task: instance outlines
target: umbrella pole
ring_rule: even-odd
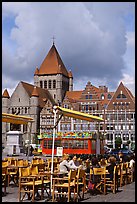
[[[54,146],[55,138],[56,128],[56,124],[55,126],[56,122],[56,116],[57,110],[54,106],[53,108],[54,118],[54,124],[53,133],[53,137],[52,150],[52,157],[51,170],[51,194],[53,190],[52,185],[53,169],[53,165],[54,153]]]

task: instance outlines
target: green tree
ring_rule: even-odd
[[[117,137],[115,141],[115,146],[116,148],[120,148],[122,143],[122,141],[121,137]]]

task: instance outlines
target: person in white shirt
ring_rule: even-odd
[[[60,170],[60,172],[64,173],[68,173],[71,168],[71,166],[70,166],[68,161],[69,157],[69,155],[68,154],[64,154],[63,156],[63,160],[60,164],[59,166]]]
[[[72,160],[69,161],[69,165],[70,165],[72,169],[79,169],[77,168],[81,167],[76,165],[77,159],[77,157],[75,155],[72,159]]]
[[[132,168],[133,168],[134,162],[135,164],[134,156],[131,156],[129,163],[129,167]]]

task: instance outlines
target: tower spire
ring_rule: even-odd
[[[55,37],[53,36],[52,40],[53,38],[53,46],[55,43]]]

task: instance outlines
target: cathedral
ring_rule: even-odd
[[[121,82],[115,92],[109,91],[107,86],[101,86],[97,87],[91,84],[92,83],[88,81],[84,90],[73,91],[73,75],[70,69],[68,72],[53,41],[52,46],[40,67],[36,67],[34,71],[34,85],[21,81],[19,82],[11,96],[10,97],[7,89],[4,90],[2,97],[2,112],[28,116],[33,118],[35,122],[32,124],[31,137],[31,143],[35,142],[35,137],[39,134],[46,132],[52,132],[53,128],[53,117],[52,108],[54,104],[67,108],[102,117],[105,121],[100,124],[99,131],[106,135],[106,141],[109,146],[115,148],[115,139],[121,136],[123,147],[129,139],[131,141],[131,145],[135,143],[135,98],[129,89]],[[58,131],[63,132],[74,131],[72,132],[91,131],[97,131],[95,125],[88,122],[78,120],[70,118],[62,117],[62,118],[58,125]],[[3,144],[6,144],[6,132],[10,130],[19,130],[23,132],[24,143],[27,138],[28,127],[25,125],[18,125],[2,123],[2,140]]]

